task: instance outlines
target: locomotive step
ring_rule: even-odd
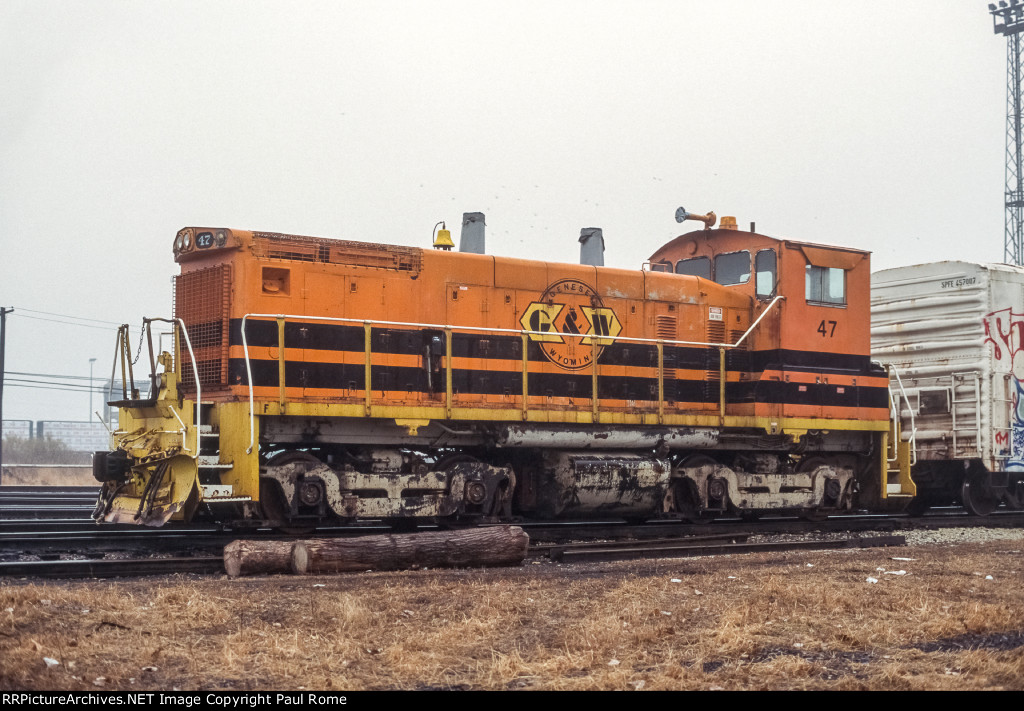
[[[208,456],[202,456],[198,457],[197,462],[198,466],[202,468],[225,469],[231,469],[234,465],[221,463],[220,464],[218,455],[212,455]]]

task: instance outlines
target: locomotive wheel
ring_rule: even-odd
[[[969,513],[980,516],[987,516],[999,506],[999,497],[989,488],[987,472],[983,470],[973,469],[966,473],[961,490],[962,503]]]
[[[261,511],[264,518],[271,522],[280,522],[286,520],[286,508],[283,494],[278,484],[271,479],[261,478],[259,483],[260,503]]]
[[[673,507],[672,512],[678,515],[681,520],[692,523],[698,522],[701,517],[701,507],[695,484],[691,481],[686,479],[679,479],[673,485],[672,499]]]
[[[475,527],[480,517],[476,516],[465,518],[455,515],[447,517],[435,517],[434,521],[441,530],[457,530]],[[479,459],[467,454],[456,453],[444,457],[438,461],[435,468],[439,471],[447,471],[456,465],[464,463],[479,463]],[[402,524],[398,522],[392,523],[392,528],[396,530],[413,530],[417,527],[414,521],[409,520],[405,525],[406,529],[398,528]],[[411,522],[411,528],[408,527]]]
[[[673,487],[674,511],[681,519],[692,523],[696,523],[703,519],[713,518],[716,513],[703,510],[701,497],[696,484],[693,480],[683,478],[677,479]],[[704,455],[691,455],[680,464],[679,469],[702,467],[708,465],[713,466],[718,463],[711,457]]]
[[[271,479],[261,478],[260,483],[260,502],[264,517],[272,522],[287,522],[289,507],[279,484]],[[272,456],[267,462],[267,466],[279,466],[296,462],[308,463],[307,471],[322,463],[318,458],[307,452],[293,450],[280,452]],[[314,525],[306,526],[276,526],[276,530],[289,535],[306,535],[316,530]]]
[[[267,461],[267,466],[279,466],[295,462],[305,462],[309,463],[311,468],[322,463],[320,459],[306,451],[294,450],[286,450],[273,454]]]
[[[811,457],[803,458],[797,466],[797,472],[802,473],[812,472],[817,468],[828,464],[827,460],[822,457],[811,456]],[[819,522],[827,520],[829,513],[817,509],[806,510],[800,511],[799,518],[811,522]]]

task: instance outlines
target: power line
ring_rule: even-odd
[[[29,309],[21,307],[17,307],[20,312],[27,312],[75,320],[92,322],[111,325],[116,327],[121,325],[120,323],[103,320],[58,313]]]
[[[68,392],[85,393],[94,392],[100,394],[109,393],[111,389],[111,381],[108,377],[92,378],[85,376],[66,375],[12,371],[5,371],[4,375],[9,386],[31,389],[43,389]],[[120,381],[114,380],[113,386],[115,393],[120,387]],[[90,381],[87,383],[79,383],[70,381]]]
[[[76,390],[84,392],[88,392],[94,390],[103,389],[87,384],[81,384],[48,380],[41,380],[17,378],[8,378],[6,382],[11,383],[21,383],[58,386],[70,390]],[[99,385],[106,385],[106,380],[100,380]]]
[[[57,319],[26,315],[18,313],[17,315],[22,318],[57,323],[82,327],[105,331],[109,332],[117,327],[115,326],[99,326],[86,323],[80,323],[73,321],[68,321]]]
[[[23,384],[18,382],[11,381],[6,384],[7,387],[14,388],[39,389],[80,393],[88,393],[89,389],[78,389],[70,387],[64,387],[52,385]],[[101,392],[105,392],[107,391],[96,389]]]
[[[15,309],[7,307],[0,307],[0,483],[2,483],[2,475],[3,453],[2,445],[3,441],[3,416],[2,412],[3,408],[4,371],[6,323],[6,316]]]
[[[90,376],[68,375],[56,374],[10,371],[5,371],[6,375],[13,376],[51,378],[73,380],[109,380],[106,378],[90,378]]]

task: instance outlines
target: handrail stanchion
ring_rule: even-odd
[[[116,359],[120,357],[121,373],[121,379],[123,400],[129,400],[129,385],[127,377],[126,362],[126,334],[128,325],[124,324],[119,328],[118,335],[118,353],[115,359],[115,370],[116,368]]]
[[[247,454],[251,454],[255,445],[254,438],[254,392],[251,365],[246,333],[247,319],[250,314],[246,314],[242,319],[241,326],[241,331],[249,395],[250,442],[246,452]]]
[[[367,417],[371,416],[372,410],[372,327],[370,321],[365,321],[364,324],[364,412]]]
[[[200,443],[199,433],[201,426],[201,386],[197,363],[189,336],[184,321],[180,318],[174,319],[180,326],[182,335],[184,339],[189,353],[192,366],[196,392],[196,403],[195,422],[196,438],[194,459],[199,457]],[[151,321],[157,320],[167,322],[167,319],[152,319]]]
[[[897,367],[893,365],[892,371],[896,378],[897,384],[904,402],[906,402],[907,408],[910,415],[911,433],[908,441],[910,445],[911,453],[911,466],[915,465],[917,460],[916,455],[916,426],[914,412],[907,394],[904,387]],[[896,408],[897,418],[902,408]]]
[[[284,414],[286,406],[286,378],[285,365],[286,361],[285,354],[285,317],[279,317],[276,319],[277,325],[278,365],[279,395],[279,406],[280,414]]]
[[[726,413],[726,380],[727,376],[726,365],[726,347],[719,347],[719,367],[720,389],[720,419],[723,424]]]
[[[446,418],[451,420],[453,408],[453,377],[452,338],[452,329],[449,325],[444,328],[445,336],[445,371],[446,377],[445,390]]]
[[[125,350],[125,354],[123,357],[123,363],[127,362],[127,371],[128,389],[132,398],[135,398],[136,389],[134,386],[133,366],[130,347],[130,342],[128,330],[126,329],[124,342]]]
[[[527,421],[528,417],[528,399],[529,395],[528,382],[528,334],[522,331],[521,336],[521,341],[522,389],[522,417],[523,421]]]
[[[657,343],[658,371],[658,424],[664,424],[664,411],[665,407],[664,394],[664,378],[665,374],[664,363],[664,342],[660,340]]]
[[[147,327],[146,331],[149,359],[151,368],[150,373],[150,397],[154,397],[157,389],[156,360],[154,354],[152,334],[152,327]]]

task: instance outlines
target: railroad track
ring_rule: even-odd
[[[700,536],[684,539],[663,539],[641,542],[623,541],[562,545],[546,547],[537,546],[533,551],[535,556],[542,552],[552,560],[560,562],[591,562],[670,557],[685,557],[763,552],[777,552],[799,550],[821,550],[843,548],[871,548],[906,545],[906,539],[902,536],[887,536],[857,537],[835,540],[771,542],[748,543],[746,535],[738,536],[719,535],[715,536]]]
[[[27,561],[0,563],[0,576],[15,577],[67,578],[95,578],[128,577],[193,573],[202,574],[213,574],[224,573],[223,558],[219,555],[208,555],[191,557],[160,557],[88,560]]]
[[[526,557],[535,559],[544,558],[557,562],[593,562],[663,557],[684,557],[762,552],[894,546],[905,545],[903,536],[889,536],[821,541],[798,541],[771,543],[748,543],[745,536],[696,536],[689,539],[654,539],[639,544],[635,541],[619,541],[562,545],[531,545]],[[221,574],[225,573],[222,555],[206,553],[190,556],[131,558],[22,561],[0,563],[0,576],[15,577],[69,578],[98,578],[178,574]]]
[[[90,487],[70,489],[58,487],[1,487],[0,495],[0,576],[79,577],[223,572],[221,557],[223,546],[239,537],[284,540],[295,538],[266,529],[232,530],[211,524],[151,529],[127,525],[97,525],[88,518],[95,490]],[[766,517],[755,523],[726,518],[697,524],[655,520],[641,525],[612,521],[597,522],[521,523],[531,538],[531,557],[567,562],[746,553],[751,552],[903,544],[900,536],[890,535],[779,543],[747,543],[750,534],[803,534],[821,532],[854,534],[868,531],[892,534],[900,530],[955,527],[1024,527],[1024,512],[1001,511],[984,519],[967,515],[960,509],[945,509],[914,517],[903,515],[842,515],[811,523],[791,517]],[[3,507],[25,501],[29,506],[76,497],[82,502],[78,517],[49,519],[5,516]],[[392,532],[388,526],[369,524],[354,528],[320,528],[308,537],[350,536]],[[12,560],[19,557],[35,557],[43,560]]]
[[[920,517],[866,515],[833,517],[825,521],[809,522],[791,518],[765,519],[755,523],[724,519],[698,524],[658,521],[638,524],[610,521],[606,522],[520,523],[534,543],[560,543],[601,539],[617,539],[642,540],[700,535],[803,534],[814,532],[852,533],[870,531],[890,532],[928,528],[972,527],[976,526],[1014,528],[1024,527],[1024,512],[1005,512],[982,518],[951,512]],[[88,519],[17,519],[0,521],[0,551],[18,551],[27,552],[60,550],[63,544],[86,545],[115,549],[119,544],[158,545],[163,541],[207,538],[216,541],[247,537],[282,540],[295,537],[268,529],[229,529],[212,524],[189,524],[186,528],[172,525],[154,529],[129,525],[98,525]],[[315,530],[309,537],[332,537],[392,533],[392,529],[386,525],[369,523],[356,527],[323,527]],[[438,530],[433,526],[422,526],[421,531]]]
[[[9,520],[68,519],[89,519],[97,498],[98,488],[92,487],[26,486],[1,486],[0,491],[0,522]]]
[[[96,498],[100,486],[36,486],[14,485],[0,486],[0,501],[10,498],[24,497],[35,498],[44,498],[48,496],[75,496]]]
[[[889,531],[957,527],[1024,527],[1024,511],[1000,511],[983,518],[968,515],[961,509],[939,509],[921,516],[870,514],[845,514],[813,522],[785,516],[765,517],[755,523],[732,518],[721,518],[696,524],[667,520],[652,520],[642,524],[631,524],[621,521],[515,522],[526,530],[534,542],[556,543],[577,540],[626,538],[640,539],[719,534],[739,535],[752,532],[768,534],[800,534],[813,531],[838,532]],[[98,541],[149,540],[187,535],[215,537],[286,536],[268,529],[250,528],[233,529],[211,523],[194,522],[185,526],[172,524],[154,529],[126,524],[96,524],[90,517],[91,504],[87,513],[71,518],[42,518],[18,516],[0,516],[0,551],[17,545],[38,546],[63,539],[89,539]],[[326,526],[315,529],[313,536],[353,536],[393,532],[391,528],[381,523],[369,522],[355,526]],[[416,530],[438,530],[436,526],[425,525]]]
[[[99,528],[117,530],[140,530],[137,526],[125,525],[97,527],[91,518],[98,490],[92,487],[20,486],[0,486],[0,534],[19,531],[64,530],[95,531]],[[798,533],[810,530],[852,531],[918,528],[922,526],[946,527],[978,525],[1024,527],[1024,511],[1001,510],[983,519],[968,515],[962,508],[952,507],[932,510],[921,516],[910,516],[906,514],[846,514],[831,516],[822,521],[805,521],[792,516],[765,516],[755,523],[759,532],[784,533]],[[722,526],[739,531],[752,531],[752,523],[728,517],[720,517],[711,521],[695,524],[653,520],[642,526],[629,525],[621,521],[589,522],[556,522],[520,523],[530,534],[532,540],[565,541],[567,536],[592,537],[616,537],[628,531],[627,536],[646,537],[722,532]],[[355,535],[389,531],[385,526],[369,524],[355,528]],[[188,528],[203,531],[225,530],[220,526],[195,523]],[[339,527],[322,527],[316,532],[339,532],[350,529]],[[235,535],[252,535],[250,530],[237,530]]]

